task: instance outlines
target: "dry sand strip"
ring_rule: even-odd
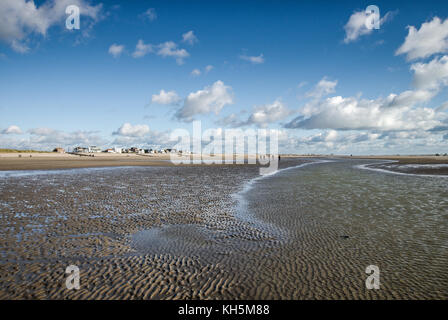
[[[39,170],[62,169],[78,168],[99,167],[136,166],[183,166],[191,164],[182,164],[174,162],[186,158],[176,158],[176,155],[164,154],[112,154],[106,153],[84,154],[79,155],[66,153],[62,154],[54,153],[0,153],[0,171],[5,170]],[[217,153],[215,156],[203,155],[201,159],[207,161],[214,160],[220,163],[226,156]],[[248,156],[244,155],[245,162],[247,162]],[[196,160],[193,155],[190,159]],[[169,161],[173,159],[176,161]]]
[[[175,164],[170,161],[170,155],[166,154],[162,155],[149,155],[127,154],[112,154],[102,153],[77,155],[73,154],[41,153],[0,153],[0,170],[38,170],[63,169],[97,167],[137,166],[171,166]]]
[[[60,169],[80,168],[97,167],[129,166],[168,166],[173,165],[171,162],[162,160],[132,159],[118,158],[120,159],[99,159],[91,158],[87,159],[83,158],[76,159],[44,158],[32,158],[10,159],[6,158],[4,159],[0,159],[0,170],[37,170]]]

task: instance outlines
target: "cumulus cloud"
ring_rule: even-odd
[[[434,17],[431,21],[423,23],[418,31],[413,25],[408,27],[409,31],[404,43],[400,46],[396,52],[396,55],[405,54],[408,61],[420,58],[426,58],[438,53],[444,53],[448,51],[448,19],[442,22],[440,18]]]
[[[435,89],[437,90],[440,86],[444,86],[448,85],[448,56],[444,56],[439,58],[434,59],[428,63],[417,63],[412,65],[411,69],[414,73],[414,78],[413,82],[415,87],[419,89]]]
[[[195,36],[193,31],[192,30],[187,32],[183,34],[182,35],[182,42],[189,43],[187,44],[192,45],[198,42],[198,38]]]
[[[183,64],[183,59],[189,56],[189,54],[185,49],[181,49],[177,48],[177,44],[171,41],[169,41],[158,45],[156,54],[161,56],[164,57],[171,57],[175,58],[177,63],[179,64]]]
[[[18,126],[14,125],[12,125],[7,128],[1,131],[2,134],[22,134],[22,130]]]
[[[335,89],[337,85],[337,80],[333,81],[327,80],[326,76],[317,83],[313,90],[309,91],[306,95],[307,97],[320,98],[335,92]]]
[[[241,117],[233,113],[229,115],[218,120],[217,124],[225,126],[234,128],[247,126],[254,125],[260,127],[265,127],[269,124],[277,122],[286,118],[294,113],[294,111],[287,108],[284,104],[280,99],[276,99],[273,103],[267,104],[259,106],[255,106],[253,112],[245,119],[247,120],[242,120]]]
[[[28,37],[33,34],[37,34],[45,37],[49,28],[63,22],[67,16],[65,12],[66,7],[70,5],[75,5],[79,7],[81,15],[90,19],[91,24],[97,22],[101,17],[102,4],[94,5],[90,5],[87,0],[48,0],[38,7],[33,0],[3,0],[0,6],[0,40],[9,44],[13,50],[22,53],[26,53],[29,49],[27,43]]]
[[[436,109],[425,107],[440,91],[443,86],[448,86],[448,56],[444,56],[425,63],[417,63],[412,65],[414,90],[407,90],[397,94],[389,94],[386,98],[368,99],[363,99],[356,97],[350,97],[346,98],[339,96],[322,99],[323,95],[334,91],[335,83],[331,85],[326,85],[321,81],[312,92],[311,96],[317,98],[306,104],[300,111],[300,115],[285,125],[286,128],[323,129],[352,130],[429,130],[440,125],[447,115],[444,111],[443,105]]]
[[[184,49],[178,48],[177,44],[171,41],[169,41],[156,45],[149,44],[145,44],[143,40],[140,39],[137,44],[135,50],[132,54],[134,58],[139,58],[144,56],[149,53],[153,53],[160,56],[165,57],[170,57],[174,58],[179,65],[183,64],[185,58],[189,57],[189,53]]]
[[[134,58],[138,58],[142,57],[151,52],[153,52],[153,45],[149,44],[145,44],[143,40],[139,39],[137,43],[136,48],[132,55]]]
[[[233,104],[233,95],[231,87],[225,85],[222,81],[218,80],[210,86],[208,86],[203,89],[189,94],[186,98],[182,107],[176,112],[175,117],[180,120],[187,121],[192,121],[194,116],[200,114],[214,113],[218,114],[225,105]]]
[[[122,53],[124,50],[125,46],[123,45],[118,45],[114,43],[110,46],[108,51],[114,58],[118,58]]]
[[[399,95],[390,94],[386,99],[379,98],[374,100],[360,99],[354,97],[344,98],[340,96],[331,97],[306,106],[302,111],[302,114],[291,121],[284,127],[291,128],[319,129],[356,130],[402,130],[429,129],[439,124],[441,115],[437,113],[431,108],[412,108],[418,103],[428,101],[431,95],[421,91],[407,91]]]
[[[149,131],[148,133],[142,136],[129,136],[117,135],[115,139],[111,143],[111,145],[119,147],[128,147],[132,146],[137,147],[159,148],[163,146],[168,147],[170,146],[170,136],[169,132]]]
[[[153,21],[157,19],[157,14],[155,9],[154,8],[150,8],[141,15],[146,18],[150,21]]]
[[[264,59],[263,54],[258,55],[260,56],[254,56],[240,55],[240,59],[251,62],[251,63],[256,64],[260,64],[264,63]]]
[[[207,65],[205,68],[205,73],[207,73],[211,71],[214,67],[211,65]]]
[[[162,89],[159,94],[153,94],[151,100],[152,103],[160,104],[165,105],[171,105],[179,103],[181,99],[175,91],[166,91]]]
[[[352,14],[344,27],[345,35],[344,42],[349,43],[357,40],[359,37],[370,34],[376,29],[372,28],[367,28],[365,24],[374,21],[379,21],[380,25],[391,19],[394,13],[392,12],[387,12],[382,19],[378,13],[366,13],[366,11],[357,11]]]
[[[372,131],[368,132],[358,131],[338,131],[329,129],[307,136],[295,136],[288,130],[287,134],[279,135],[279,147],[284,153],[286,149],[293,152],[310,153],[325,154],[334,153],[375,154],[381,154],[388,153],[392,154],[403,153],[431,153],[435,150],[446,150],[446,144],[441,133],[432,133],[424,130],[406,131]]]
[[[63,147],[67,148],[79,145],[85,146],[96,145],[103,145],[105,142],[103,138],[99,135],[97,131],[81,131],[67,132],[50,128],[43,127],[39,128],[35,128],[28,130],[30,137],[29,139],[22,139],[16,143],[16,147],[30,149],[51,150],[55,147]]]
[[[145,125],[132,125],[129,123],[124,123],[123,125],[114,132],[113,131],[113,135],[116,135],[128,137],[140,137],[144,136],[150,132],[149,126]]]
[[[256,107],[253,113],[249,117],[246,124],[251,125],[249,124],[254,124],[258,126],[263,127],[267,126],[267,124],[276,122],[284,119],[292,114],[292,110],[288,109],[280,100],[276,100],[272,103],[261,106]]]

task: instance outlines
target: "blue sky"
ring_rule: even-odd
[[[192,129],[191,120],[201,120],[203,128],[270,128],[280,130],[280,152],[379,154],[448,152],[447,88],[448,76],[448,3],[444,1],[376,1],[380,14],[380,29],[367,30],[360,22],[370,2],[360,1],[110,1],[66,0],[54,1],[4,0],[0,5],[0,147],[50,149],[60,145],[69,148],[78,145],[108,145],[169,146],[169,133],[176,128]],[[70,3],[81,7],[80,30],[67,30],[65,9]],[[160,91],[171,94],[164,99]],[[140,40],[143,50],[136,50]],[[411,35],[409,25],[416,31]]]

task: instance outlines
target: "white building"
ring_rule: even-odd
[[[91,146],[88,148],[88,152],[91,153],[97,153],[101,152],[101,148],[100,148],[96,146]]]

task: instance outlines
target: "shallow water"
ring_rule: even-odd
[[[274,282],[270,290],[285,298],[419,298],[448,298],[448,179],[399,175],[358,169],[366,161],[337,161],[329,163],[322,163],[280,173],[261,183],[256,183],[252,192],[246,195],[249,209],[255,216],[288,231],[284,243],[266,264],[276,270],[275,276],[260,276],[256,283]],[[376,265],[380,268],[381,290],[366,290],[364,282],[367,277],[365,270],[368,265]]]

